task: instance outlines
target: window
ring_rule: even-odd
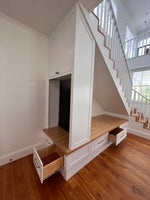
[[[146,37],[146,35],[143,39],[139,40],[137,45],[138,51],[138,56],[140,56],[145,55],[150,53],[150,36]]]
[[[133,72],[133,89],[134,89],[140,93],[144,96],[150,99],[150,70],[145,71]]]

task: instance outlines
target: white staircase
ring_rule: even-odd
[[[137,114],[137,112],[141,114],[138,122],[136,115],[135,118],[136,122],[143,124],[143,128],[150,130],[150,108],[148,99],[137,93],[136,91],[132,90],[132,82],[124,50],[121,40],[114,13],[112,5],[110,0],[105,0],[95,8],[93,12],[89,14],[81,4],[81,8],[84,15],[93,35],[95,39],[101,55],[104,60],[115,85],[118,91],[123,103],[125,108],[129,115]]]

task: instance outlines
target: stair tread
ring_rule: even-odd
[[[140,119],[138,120],[137,121],[137,122],[145,124],[146,122],[147,124],[148,119],[144,120],[146,119]]]
[[[134,113],[132,114],[131,115],[131,116],[136,117],[140,116],[140,114],[138,113]]]

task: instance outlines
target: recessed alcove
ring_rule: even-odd
[[[51,79],[49,81],[49,128],[55,127],[59,127],[58,126],[69,132],[70,118],[70,106],[71,88],[71,75],[68,75],[53,79]]]

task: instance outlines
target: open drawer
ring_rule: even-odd
[[[43,182],[43,180],[47,178],[54,173],[62,168],[64,164],[64,160],[63,155],[59,149],[57,148],[55,144],[54,144],[50,146],[49,146],[37,151],[36,148],[33,148],[33,162],[35,166],[37,172],[41,181],[42,184]]]
[[[109,132],[109,141],[111,141],[117,145],[127,136],[127,128],[123,129],[119,127],[117,127],[117,128]]]

